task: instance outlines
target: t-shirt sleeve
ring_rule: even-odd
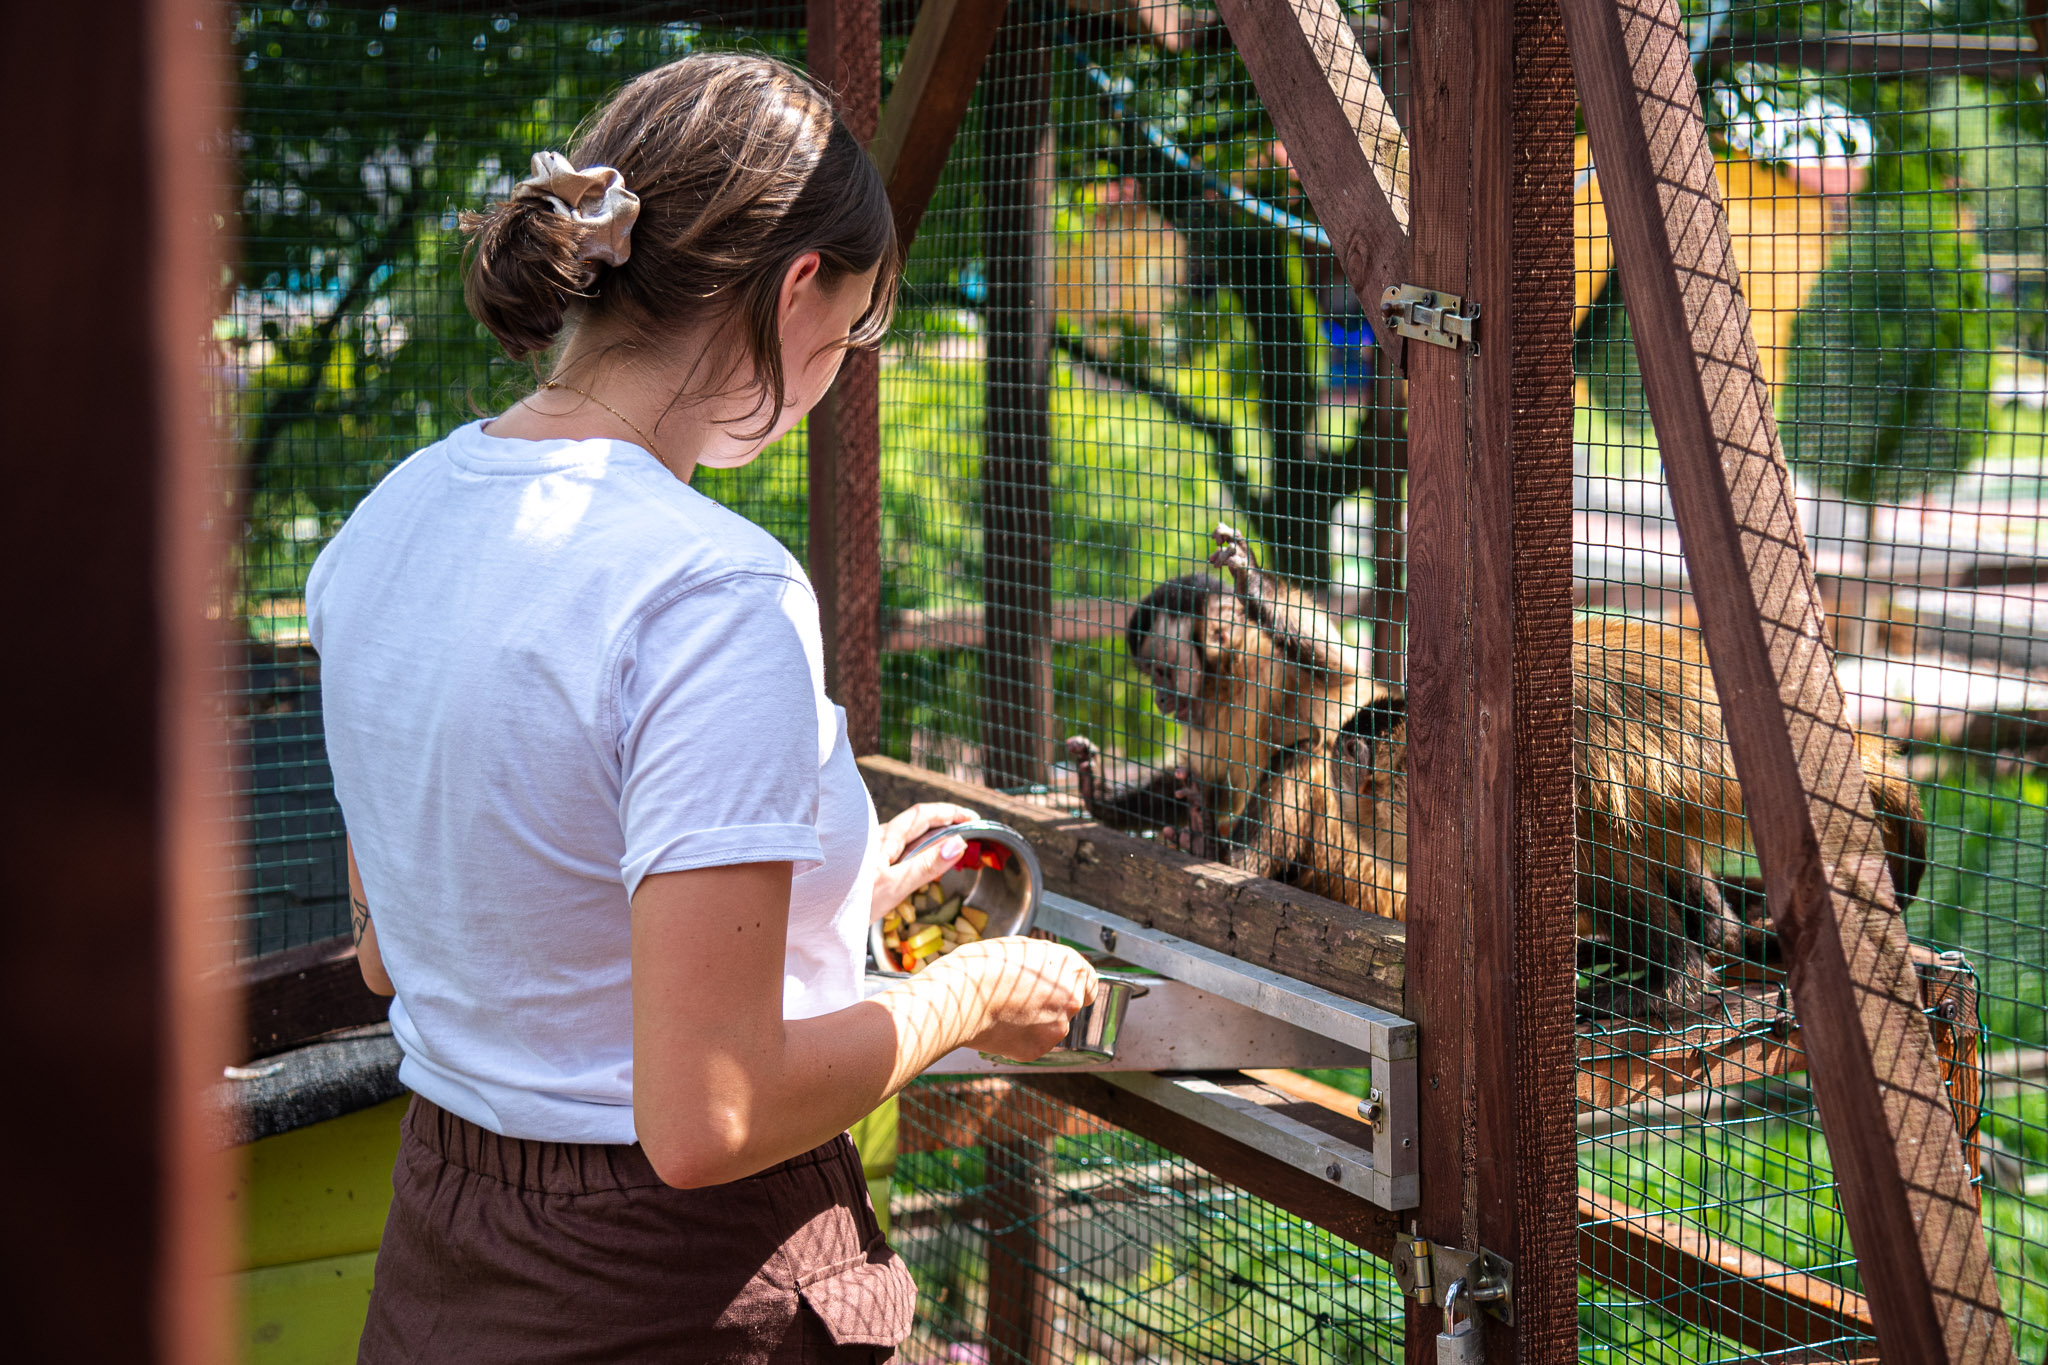
[[[817,826],[821,764],[819,705],[823,660],[815,598],[802,581],[767,573],[740,573],[691,590],[644,618],[623,645],[619,665],[620,813],[625,850],[620,867],[629,896],[649,874],[752,862],[790,861],[801,871],[823,860]]]

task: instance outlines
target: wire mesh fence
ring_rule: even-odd
[[[882,356],[882,748],[895,757],[1188,845],[1382,914],[1405,910],[1404,392],[1221,25],[1164,8],[1075,1],[1013,7],[909,260],[897,327]],[[1957,1116],[1972,1142],[2001,1291],[2023,1358],[2048,1345],[2048,634],[2041,520],[2048,455],[2048,112],[2038,34],[2014,3],[1772,7],[1698,1],[1686,11],[1735,251],[1873,788]],[[1868,1359],[1876,1350],[1753,860],[1748,858],[1706,669],[1594,167],[1581,142],[1576,193],[1575,425],[1580,921],[1581,1355],[1590,1360]],[[301,591],[312,557],[366,490],[408,453],[530,388],[463,311],[454,213],[502,193],[616,81],[696,47],[740,45],[801,59],[803,5],[759,5],[742,25],[566,2],[529,8],[249,6],[234,11],[239,113],[223,149],[239,184],[219,345],[243,491],[234,617],[242,647],[221,692],[242,733],[234,944],[248,956],[343,931],[341,831],[320,751],[318,662],[305,646]],[[1159,1150],[1025,1091],[958,1123],[973,1086],[945,1081],[914,1090],[896,1180],[897,1241],[921,1282],[916,1360],[1005,1360],[1030,1333],[994,1309],[1028,1302],[1056,1359],[1396,1359],[1401,1303],[1383,1267]],[[696,483],[804,552],[807,456],[801,429],[745,471],[705,471]],[[1405,6],[1346,4],[1379,86],[1353,102],[1402,115]],[[910,12],[887,9],[885,89],[901,60]]]
[[[1737,263],[1821,585],[1836,662],[1890,849],[1892,881],[1921,954],[1922,989],[1956,1115],[1982,1177],[1987,1232],[2020,1357],[2038,1356],[2045,1336],[2040,1212],[2023,1153],[2040,1147],[2040,1079],[2029,1077],[2045,1004],[2035,962],[2048,903],[2038,739],[2027,729],[2040,679],[2032,652],[2044,447],[2041,314],[2043,139],[2042,67],[2018,6],[1775,6],[1688,4],[1688,27]],[[1638,1038],[1603,1021],[1582,1026],[1579,1127],[1582,1201],[1591,1197],[1610,1275],[1638,1291],[1598,1290],[1581,1311],[1586,1352],[1625,1360],[1874,1359],[1876,1350],[1780,966],[1739,828],[1707,841],[1697,917],[1727,916],[1735,941],[1695,962],[1702,990],[1675,1026]],[[1626,263],[1616,270],[1595,168],[1581,140],[1577,196],[1577,493],[1579,595],[1587,613],[1660,621],[1659,657],[1692,648],[1698,631],[1625,315]],[[1656,1258],[1689,1239],[1695,1250],[1738,1257],[1742,1273],[1702,1288],[1661,1272]],[[1689,747],[1693,782],[1712,783],[1722,766],[1717,733],[1695,723]]]

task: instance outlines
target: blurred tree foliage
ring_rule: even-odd
[[[239,75],[239,106],[225,140],[239,180],[226,313],[217,331],[233,386],[228,401],[242,444],[246,517],[242,568],[245,599],[296,593],[313,554],[355,503],[396,461],[458,425],[526,375],[504,359],[462,307],[456,212],[506,194],[536,149],[560,146],[595,101],[627,76],[685,52],[705,36],[688,25],[623,26],[537,20],[511,13],[339,8],[316,0],[235,9],[231,44]],[[786,53],[801,36],[720,35]]]

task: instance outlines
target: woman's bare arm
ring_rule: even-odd
[[[375,928],[353,851],[352,840],[347,845],[347,867],[352,933],[358,954],[359,970],[372,993],[388,997],[395,993],[379,953]]]
[[[687,1188],[733,1181],[816,1147],[868,1112],[946,1053],[965,1044],[1021,1059],[1035,1058],[1059,1042],[1075,1009],[1095,994],[1093,969],[1072,950],[1034,939],[995,939],[965,946],[879,996],[815,1020],[782,1020],[783,970],[790,878],[789,863],[762,863],[661,874],[644,879],[632,904],[634,1103],[638,1137],[663,1180]]]

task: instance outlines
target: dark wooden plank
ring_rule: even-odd
[[[889,619],[881,633],[881,653],[902,653],[923,650],[978,650],[984,647],[983,610],[977,606],[929,611],[907,611]],[[1133,608],[1130,603],[1090,598],[1053,598],[1045,625],[1046,637],[1053,643],[1087,643],[1105,639],[1120,639]]]
[[[1218,0],[1218,9],[1288,151],[1289,160],[1329,234],[1337,260],[1359,298],[1376,316],[1380,295],[1388,286],[1404,282],[1410,215],[1408,142],[1352,27],[1336,0],[1291,0],[1279,5],[1248,0]]]
[[[1586,1273],[1656,1305],[1661,1311],[1765,1353],[1871,1334],[1870,1304],[1863,1296],[1708,1235],[1680,1221],[1635,1209],[1591,1190],[1578,1191],[1578,1259]],[[1517,1309],[1520,1316],[1522,1265],[1517,1263]]]
[[[1046,781],[1054,749],[1050,617],[1051,540],[1050,197],[1056,176],[1048,24],[1027,6],[1007,15],[991,48],[982,90],[982,237],[989,286],[983,333],[986,349],[986,404],[981,468],[983,597],[984,601],[982,760],[987,782],[994,787],[1024,787]]]
[[[1744,35],[1729,35],[1716,43],[1709,57],[1717,65],[1750,62],[1836,73],[1869,73],[1934,76],[1976,75],[2011,81],[2025,79],[2043,70],[2042,50],[2028,38],[1957,34],[1859,33],[1800,33],[1763,30]]]
[[[228,1002],[201,989],[202,965],[227,947],[226,756],[216,688],[226,661],[217,618],[225,553],[206,348],[221,272],[212,225],[226,209],[222,159],[212,154],[227,75],[222,11],[180,0],[118,0],[95,11],[55,5],[12,13],[0,55],[0,104],[13,131],[39,146],[60,145],[119,191],[120,209],[73,214],[57,257],[33,215],[11,215],[0,231],[8,259],[37,262],[11,279],[10,301],[24,310],[0,339],[0,385],[17,449],[47,453],[17,461],[0,519],[0,564],[18,589],[8,625],[7,728],[0,746],[0,1026],[23,1065],[0,1150],[14,1178],[0,1222],[9,1256],[7,1356],[16,1359],[201,1363],[231,1358],[229,1160],[212,1150],[200,1096],[227,1059]]]
[[[372,993],[362,978],[353,939],[347,934],[252,960],[228,974],[242,996],[245,1028],[238,1042],[243,1058],[254,1058],[285,1051],[336,1031],[381,1022],[388,1016],[389,999]]]
[[[880,623],[880,431],[879,352],[866,351],[847,354],[834,385],[808,418],[809,572],[819,599],[828,692],[846,712],[849,740],[856,754],[872,753],[879,744],[880,696],[879,641]],[[835,94],[842,119],[864,144],[873,142],[880,117],[880,17],[878,0],[808,0],[807,48],[810,73]]]
[[[861,768],[884,819],[919,801],[954,801],[1020,830],[1038,853],[1049,889],[1383,1009],[1401,1009],[1406,930],[1402,924],[1216,863],[1201,862],[1158,844],[1111,831],[1092,821],[878,756],[862,759]]]
[[[1732,254],[1676,0],[1564,0],[1578,82],[1618,257],[1629,274],[1628,308],[1671,496],[1778,933],[1784,943],[1819,1107],[1884,1357],[1904,1361],[2008,1361],[2012,1350],[1928,1025],[1920,1011],[1912,967],[1838,684],[1825,649],[1820,605]]]
[[[1386,1259],[1402,1234],[1399,1217],[1345,1191],[1098,1078],[1084,1075],[1047,1076],[1020,1082],[1063,1103],[1093,1115],[1108,1124],[1136,1134],[1195,1163],[1219,1179],[1236,1186],[1376,1256]]]
[[[1042,1226],[1053,1210],[1055,1105],[1049,1097],[1022,1086],[1012,1086],[992,1118],[983,1143],[987,1178],[981,1207],[988,1229],[988,1281],[985,1327],[992,1365],[1054,1365],[1060,1358],[1055,1327],[1058,1304],[1054,1291],[1058,1252]]]
[[[1496,772],[1513,729],[1501,677],[1479,678],[1474,670],[1472,515],[1471,359],[1465,353],[1409,342],[1408,582],[1409,953],[1405,1015],[1418,1023],[1422,1201],[1414,1215],[1416,1230],[1434,1242],[1465,1248],[1479,1246],[1476,1171],[1475,1009],[1481,992],[1475,976],[1475,933],[1513,925],[1480,925],[1468,902],[1475,893],[1508,919],[1490,876],[1474,886],[1474,789]],[[1472,295],[1474,0],[1411,0],[1410,127],[1415,152],[1408,282]],[[1442,1311],[1409,1301],[1406,1358],[1429,1365]],[[1496,722],[1480,732],[1472,712],[1482,685],[1497,705]],[[1504,944],[1490,933],[1486,951],[1496,966]],[[1497,814],[1487,834],[1496,839],[1508,835]],[[1502,1344],[1494,1331],[1487,1358],[1499,1360]],[[1506,300],[1487,297],[1481,307],[1498,309]],[[1502,795],[1489,781],[1485,796]]]
[[[1557,0],[1480,0],[1475,19],[1473,214],[1473,293],[1486,304],[1485,345],[1473,369],[1474,636],[1500,638],[1475,654],[1476,679],[1494,679],[1476,703],[1478,729],[1504,724],[1511,733],[1490,784],[1506,789],[1474,810],[1481,820],[1502,818],[1506,828],[1474,858],[1474,873],[1492,879],[1494,911],[1473,905],[1479,981],[1512,981],[1511,991],[1489,986],[1475,998],[1474,1070],[1479,1095],[1478,1240],[1517,1265],[1515,1330],[1500,1358],[1561,1364],[1578,1360],[1578,1284],[1572,1231],[1558,1215],[1575,1191],[1575,846],[1571,708],[1573,580],[1572,398],[1573,156],[1577,96]],[[1483,915],[1504,912],[1513,925],[1483,933]]]
[[[900,72],[883,109],[873,152],[886,181],[895,212],[899,249],[907,254],[938,182],[1005,11],[1005,0],[924,0]]]

